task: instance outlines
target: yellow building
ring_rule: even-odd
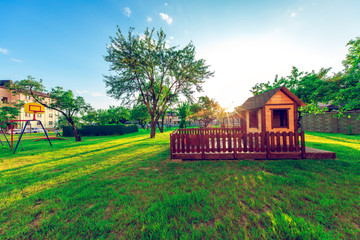
[[[11,104],[16,102],[18,100],[24,101],[25,103],[30,102],[35,102],[32,97],[21,94],[12,95],[12,94],[4,85],[12,80],[0,80],[0,107],[7,103]],[[41,114],[36,114],[36,120],[40,120],[45,128],[50,129],[54,128],[58,118],[59,114],[56,110],[49,109],[45,107],[45,113]],[[29,120],[33,119],[33,114],[25,113],[24,108],[22,107],[19,115],[16,120]],[[37,94],[45,98],[45,103],[49,103],[52,101],[48,96],[48,94],[39,92]],[[15,128],[19,128],[23,126],[24,122],[18,122]],[[31,127],[41,127],[39,123],[35,126],[36,122],[31,122]]]

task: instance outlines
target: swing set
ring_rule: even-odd
[[[34,121],[40,123],[40,124],[42,128],[51,147],[52,147],[52,144],[44,127],[41,121],[36,119],[36,114],[44,114],[45,110],[44,106],[38,103],[27,103],[24,105],[24,109],[26,113],[33,114],[33,119],[27,120],[11,120],[8,122],[12,123],[10,127],[11,133],[11,141],[9,142],[3,130],[1,128],[1,130],[7,141],[11,150],[13,150],[13,140],[14,140],[13,136],[14,132],[14,128],[13,123],[16,122],[25,122],[25,123],[24,127],[23,127],[13,153],[14,154],[15,154],[19,144],[21,144],[21,139],[28,124],[29,124],[31,129],[31,124],[30,122]],[[0,139],[1,144],[3,145],[3,144]]]

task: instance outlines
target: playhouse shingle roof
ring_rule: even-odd
[[[265,105],[268,100],[274,95],[275,95],[278,90],[280,90],[281,87],[277,88],[276,88],[263,93],[249,98],[241,105],[241,109],[244,110],[256,109],[260,108]]]
[[[243,103],[240,107],[241,110],[245,110],[258,109],[262,107],[280,90],[281,90],[289,97],[300,106],[304,106],[307,105],[303,102],[297,97],[289,90],[286,87],[282,86],[283,87],[276,88],[263,93],[249,98]]]

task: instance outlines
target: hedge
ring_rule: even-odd
[[[78,134],[81,136],[96,136],[115,135],[122,135],[135,132],[138,132],[138,128],[137,125],[132,125],[128,126],[122,125],[105,125],[101,126],[81,126],[83,127],[77,129]],[[63,136],[68,137],[72,137],[74,136],[72,127],[68,126],[63,128]]]

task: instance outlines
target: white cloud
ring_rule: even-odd
[[[12,58],[11,57],[10,61],[17,62],[17,63],[21,63],[22,61],[18,59]]]
[[[169,5],[168,4],[166,1],[164,4],[165,7]]]
[[[152,20],[152,18],[148,16],[146,20],[147,22],[151,22]]]
[[[170,25],[173,21],[173,20],[169,15],[164,13],[160,13],[159,16],[160,14],[161,19],[166,21],[168,25],[169,24]]]
[[[291,15],[292,19],[293,18],[298,14],[296,12],[292,12]]]
[[[125,7],[123,10],[123,14],[128,17],[130,17],[131,13],[131,9],[129,7]]]
[[[171,41],[175,38],[172,36],[170,36],[169,39]]]
[[[106,96],[102,93],[98,92],[90,92],[86,90],[76,90],[76,93],[80,95],[89,95],[93,97],[103,97]]]
[[[7,54],[8,54],[8,49],[6,49],[0,48],[0,53]]]
[[[81,94],[86,94],[89,92],[85,90],[76,90],[76,93]]]
[[[91,93],[91,96],[96,97],[101,97],[105,96],[105,95],[99,92],[95,92]]]

